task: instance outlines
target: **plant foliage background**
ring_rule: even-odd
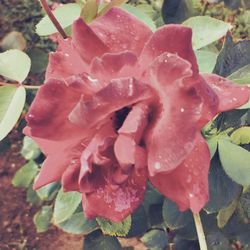
[[[36,191],[32,189],[33,182],[39,172],[40,166],[44,159],[37,145],[29,137],[24,137],[21,154],[27,162],[18,170],[13,178],[12,183],[15,187],[25,189],[27,202],[39,208],[33,219],[38,233],[46,232],[52,224],[68,233],[85,235],[84,242],[84,249],[134,249],[126,246],[126,239],[136,237],[146,249],[160,250],[172,246],[177,250],[194,250],[199,249],[195,228],[192,215],[189,211],[183,213],[179,212],[175,204],[161,195],[149,185],[143,203],[134,213],[121,223],[115,223],[99,218],[95,220],[88,220],[84,218],[81,206],[81,195],[76,192],[66,193],[62,192],[60,183],[53,183]],[[209,184],[210,200],[201,214],[209,249],[214,250],[237,249],[250,249],[250,129],[250,102],[239,109],[221,114],[203,129],[203,135],[206,139],[211,152],[211,166],[209,176]],[[193,28],[194,37],[193,44],[201,71],[208,73],[212,72],[231,79],[239,84],[250,84],[250,43],[249,39],[250,29],[250,0],[240,0],[210,1],[207,5],[205,1],[193,0],[177,0],[131,1],[121,7],[136,15],[154,29],[166,23],[183,23]],[[0,11],[6,14],[0,19],[1,37],[13,28],[21,33],[9,33],[2,39],[1,46],[3,53],[0,54],[0,74],[13,80],[23,82],[27,85],[42,82],[47,62],[48,52],[55,48],[54,44],[44,36],[53,33],[53,27],[48,24],[48,19],[43,19],[44,25],[39,23],[36,30],[38,34],[34,34],[34,28],[43,16],[38,3],[34,1],[21,1],[13,8],[13,1],[2,1]],[[21,113],[25,113],[35,94],[36,90],[28,90],[21,86],[0,86],[0,150],[8,143],[8,138],[3,139],[15,126],[20,132],[24,125],[23,119],[19,119]],[[81,11],[82,1],[73,4],[67,4],[62,12],[58,14],[58,18],[66,16],[73,20]],[[209,16],[232,23],[233,27],[232,34],[228,33],[228,24],[208,18]],[[69,24],[62,18],[62,24],[69,33]],[[10,64],[14,71],[6,71]],[[18,49],[11,52],[3,51],[10,49]],[[25,50],[29,57],[19,51]],[[32,10],[28,13],[24,12],[27,8]],[[225,40],[220,38],[227,33]],[[28,18],[33,18],[31,23]],[[85,18],[91,18],[88,14]]]

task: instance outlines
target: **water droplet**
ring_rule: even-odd
[[[188,175],[187,179],[187,183],[190,183],[192,180],[192,176],[190,175]]]
[[[183,113],[185,110],[186,109],[182,108],[179,110]]]
[[[157,161],[154,165],[154,168],[158,170],[161,168],[161,164],[158,162]]]

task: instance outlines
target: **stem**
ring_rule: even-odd
[[[198,212],[197,214],[193,213],[193,215],[195,223],[197,233],[200,247],[200,250],[206,250],[208,249],[207,246],[204,232],[200,216],[200,215]]]
[[[27,85],[23,85],[18,83],[8,83],[0,82],[0,86],[14,86],[12,85],[17,86],[21,85],[26,89],[36,90],[40,88],[40,86]]]
[[[206,2],[201,14],[203,17],[205,15],[209,5],[209,2]]]
[[[58,31],[61,35],[64,40],[65,38],[66,40],[67,36],[64,30],[52,12],[48,5],[46,0],[40,0],[42,6],[45,11],[52,22]]]

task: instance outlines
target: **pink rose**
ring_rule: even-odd
[[[82,192],[84,213],[89,219],[98,216],[118,222],[134,211],[143,200],[148,178],[160,192],[177,203],[181,211],[189,208],[196,213],[208,202],[208,172],[210,161],[210,154],[205,141],[200,133],[201,128],[219,112],[229,110],[242,105],[249,99],[248,88],[234,85],[227,80],[215,75],[200,75],[191,43],[192,32],[190,28],[179,25],[167,25],[160,28],[154,33],[144,24],[133,16],[118,8],[114,8],[88,25],[80,19],[74,22],[72,38],[59,41],[59,46],[56,52],[50,54],[49,64],[46,73],[46,82],[39,90],[26,118],[28,124],[24,132],[33,138],[40,146],[47,158],[43,164],[40,174],[34,186],[36,188],[61,179],[64,190]]]

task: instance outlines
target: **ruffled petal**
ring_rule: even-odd
[[[150,39],[146,44],[140,56],[139,60],[141,69],[146,69],[156,57],[160,56],[162,53],[167,52],[171,53],[176,54],[181,58],[186,60],[190,62],[192,66],[192,69],[194,74],[198,73],[198,67],[193,49],[192,48],[192,31],[190,28],[180,25],[170,24],[172,25],[167,25],[160,28],[154,33]]]
[[[56,52],[54,52],[50,53],[49,58],[49,62],[46,70],[46,74],[45,79],[47,80],[51,78],[62,79],[76,74],[80,74],[84,72],[88,72],[89,71],[89,67],[81,58],[77,52],[72,45],[72,42],[70,38],[63,40],[62,38],[58,39],[59,45]]]
[[[101,90],[89,101],[81,100],[74,109],[71,113],[69,117],[70,121],[82,127],[87,126],[91,127],[97,124],[100,125],[114,112],[138,102],[144,100],[151,98],[151,89],[147,85],[143,84],[132,78],[120,78],[118,79],[114,79],[105,87]]]
[[[109,82],[111,79],[125,77],[136,77],[138,74],[138,70],[136,67],[137,60],[137,56],[133,53],[128,51],[122,51],[124,52],[114,53],[109,53],[105,54],[100,58],[95,58],[92,62],[90,68],[90,72],[93,77],[99,79],[100,81],[104,81]]]
[[[118,52],[126,50],[129,50],[133,52],[137,55],[139,55],[144,45],[149,38],[152,34],[152,33],[148,26],[132,15],[128,13],[120,8],[115,7],[110,10],[104,15],[94,20],[90,25],[93,30],[105,44],[109,47],[112,52]]]
[[[99,56],[100,56],[109,51],[109,49],[95,33],[88,25],[84,23],[84,21],[80,18],[74,22],[72,28],[72,40],[73,44],[81,57],[86,63],[90,63],[93,58]]]
[[[187,209],[191,209],[193,213],[197,213],[204,207],[208,200],[209,191],[208,190],[208,174],[210,163],[210,155],[209,150],[205,141],[203,137],[198,133],[196,138],[196,142],[195,146],[192,151],[185,159],[176,169],[169,173],[160,173],[150,178],[151,183],[153,184],[155,188],[168,198],[176,202],[182,212]]]
[[[37,93],[36,97],[31,106],[27,115],[26,116],[26,120],[31,130],[31,135],[35,137],[39,137],[48,139],[59,140],[69,140],[78,136],[83,133],[84,130],[71,123],[68,119],[68,115],[79,100],[81,94],[74,89],[66,86],[64,82],[57,80],[50,79],[46,84],[42,85]]]
[[[119,135],[115,143],[114,148],[115,154],[118,161],[120,165],[123,169],[129,168],[131,165],[135,165],[135,169],[146,167],[146,151],[139,145],[141,142],[142,136],[147,125],[148,125],[149,107],[146,103],[140,103],[135,105],[130,112],[126,118],[122,126],[118,131]]]
[[[190,63],[173,54],[165,53],[156,59],[147,72],[145,81],[149,82],[152,87],[157,90],[159,96],[159,100],[155,107],[153,122],[151,122],[151,127],[147,133],[146,138],[146,145],[148,153],[148,165],[150,175],[154,175],[160,172],[167,172],[173,170],[181,163],[194,147],[197,128],[197,123],[201,117],[202,109],[202,102],[194,87],[197,81],[189,81],[187,85],[185,80],[192,76],[192,72]]]
[[[206,82],[216,95],[218,99],[218,105],[217,110],[215,109],[212,111],[215,115],[220,112],[231,110],[243,105],[244,104],[249,100],[249,87],[235,84],[231,81],[229,80],[214,74],[204,74],[203,76]]]
[[[97,217],[105,218],[115,222],[118,222],[123,220],[137,208],[143,200],[146,187],[147,176],[145,170],[141,170],[140,172],[132,171],[126,181],[119,185],[115,185],[111,183],[107,182],[100,183],[99,187],[97,188],[95,192],[89,193],[83,193],[83,202],[82,202],[85,215],[89,219]]]

